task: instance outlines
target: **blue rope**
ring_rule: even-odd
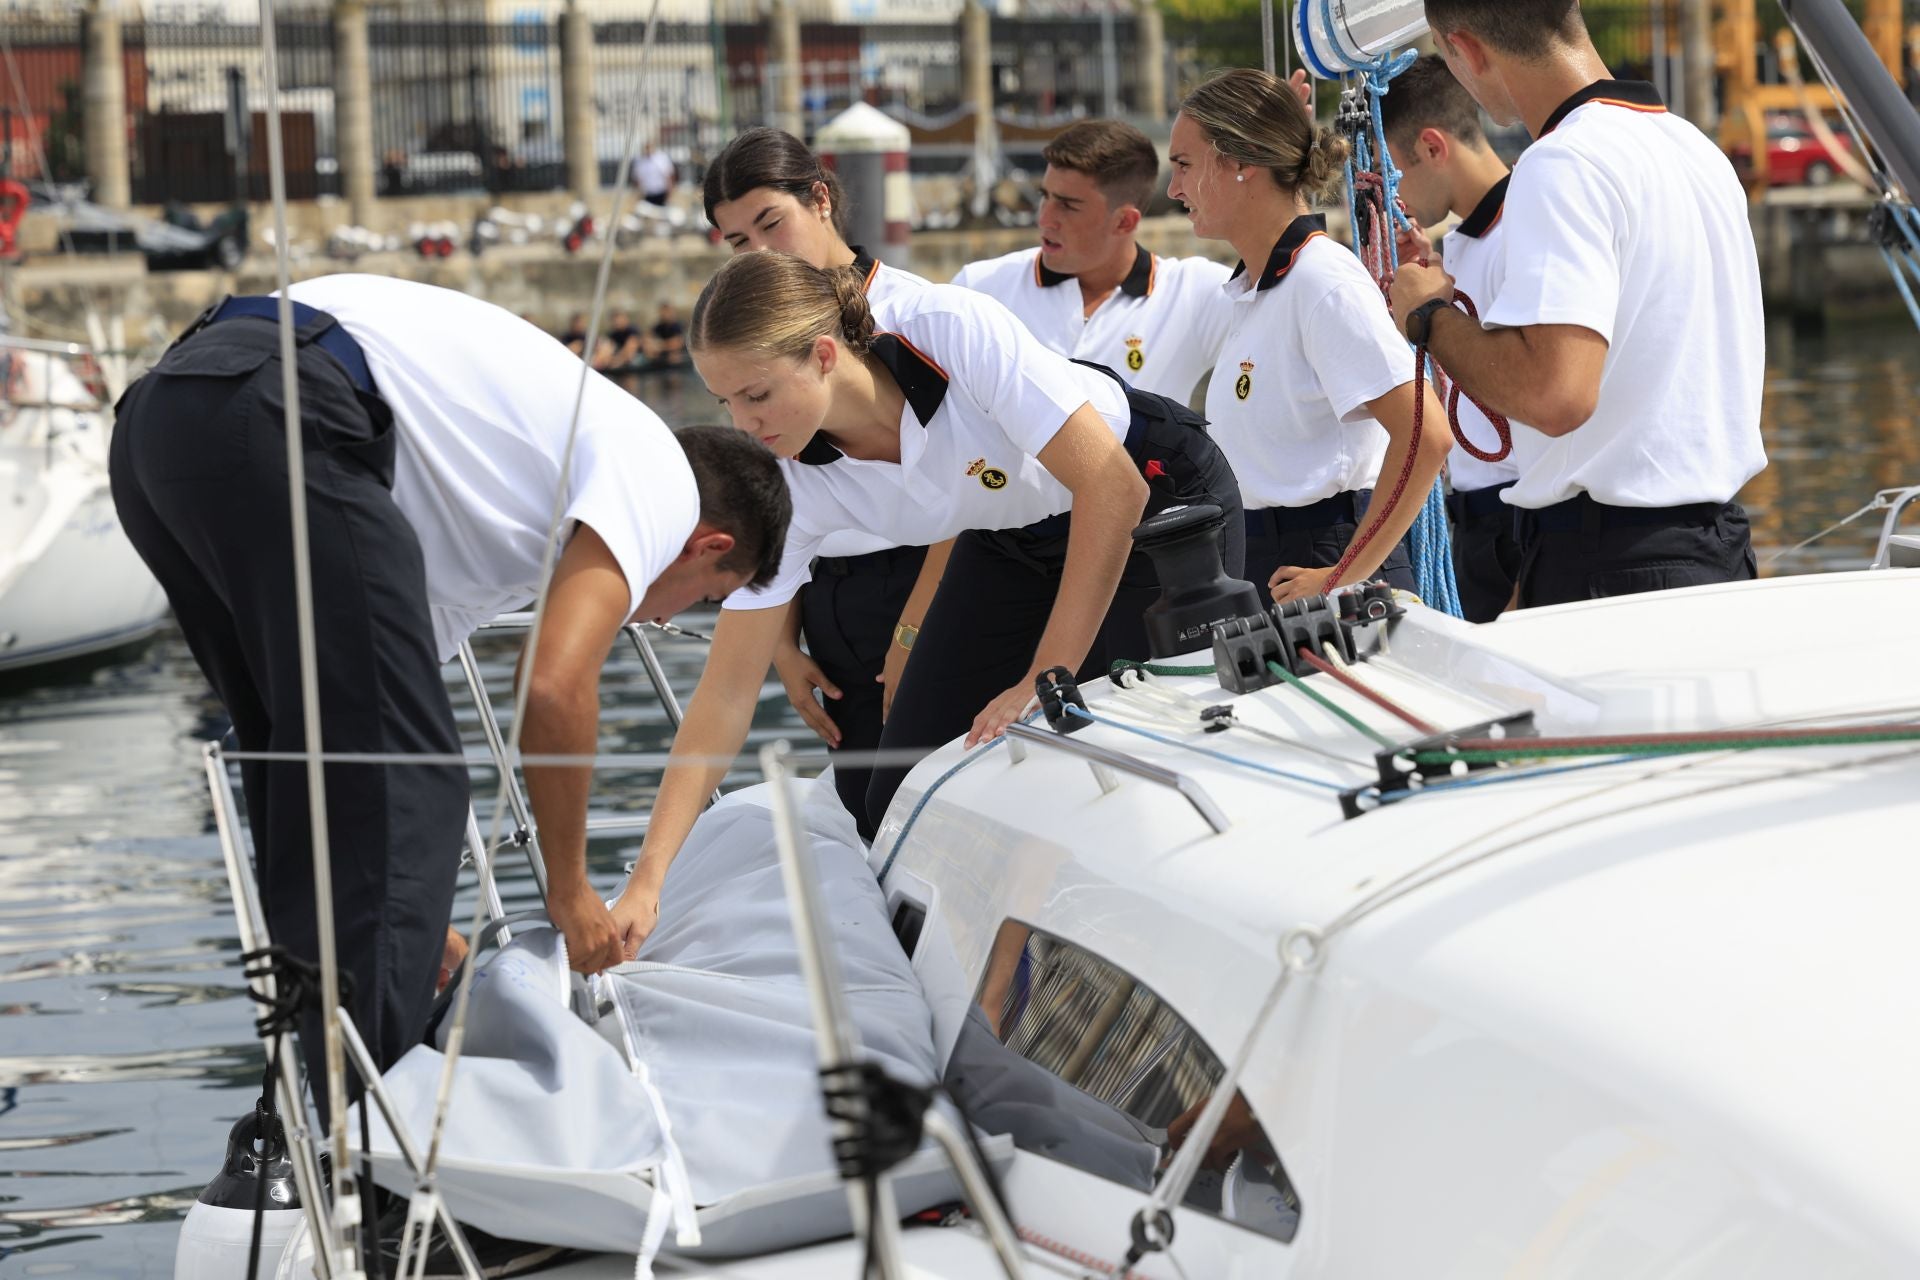
[[[1409,228],[1413,225],[1401,209],[1398,197],[1402,176],[1386,143],[1381,103],[1393,80],[1415,61],[1418,55],[1410,49],[1396,57],[1387,54],[1356,70],[1357,82],[1366,94],[1371,130],[1356,130],[1346,168],[1348,214],[1355,255],[1362,254],[1355,177],[1359,171],[1376,170],[1382,178],[1384,208],[1390,223],[1385,236],[1389,264],[1397,270],[1398,264],[1395,226]],[[1428,606],[1457,618],[1465,616],[1454,570],[1450,533],[1442,485],[1436,480],[1417,514],[1406,537],[1418,594]],[[1331,0],[1322,0],[1323,16],[1331,31],[1333,19]]]
[[[1920,304],[1907,277],[1910,271],[1916,280],[1920,280],[1920,212],[1916,212],[1912,207],[1889,201],[1887,205],[1891,212],[1896,226],[1903,234],[1908,244],[1897,253],[1883,244],[1880,248],[1882,255],[1916,326],[1920,328]]]
[[[1204,747],[1134,726],[1095,715],[1078,707],[1069,705],[1067,709],[1070,713],[1098,724],[1137,735],[1164,745],[1186,750],[1239,767],[1304,785],[1334,791],[1345,789],[1339,784],[1279,769],[1262,763]]]
[[[1881,246],[1880,251],[1915,324],[1920,328],[1920,305],[1907,279],[1907,268],[1902,259],[1898,258],[1885,246]]]
[[[918,800],[894,842],[876,878],[882,883],[905,844],[908,836],[935,793],[961,772],[985,756],[990,750],[1007,741],[1004,735],[970,752],[933,782]],[[1021,720],[1022,724],[1033,724],[1043,713],[1036,709]]]
[[[961,772],[987,755],[990,750],[1003,744],[1008,739],[1003,735],[967,754],[938,778],[923,792],[895,840],[876,878],[882,885],[906,842],[909,835],[935,793]]]

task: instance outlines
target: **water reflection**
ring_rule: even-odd
[[[1796,336],[1786,324],[1769,327],[1769,364],[1762,422],[1771,465],[1740,495],[1752,515],[1754,540],[1762,562],[1863,506],[1876,490],[1920,483],[1920,336],[1903,320],[1865,327],[1836,327],[1817,337]],[[1789,573],[1865,567],[1877,541],[1881,521],[1871,515],[1803,550],[1786,552],[1762,572]]]
[[[66,685],[0,694],[0,1206],[0,1275],[19,1269],[12,1254],[37,1251],[32,1270],[102,1277],[166,1276],[171,1270],[175,1220],[219,1163],[228,1126],[249,1105],[263,1065],[234,963],[237,946],[200,767],[200,743],[224,730],[225,720],[175,633],[135,661]],[[1908,327],[1887,327],[1799,339],[1783,328],[1772,332],[1765,425],[1773,465],[1746,492],[1762,554],[1798,541],[1863,504],[1876,488],[1920,481],[1920,341]],[[638,660],[618,650],[602,682],[601,747],[609,751],[658,751],[670,735]],[[671,422],[726,420],[691,372],[633,378],[628,386]],[[1878,528],[1865,522],[1776,565],[1786,571],[1862,565]],[[595,816],[645,812],[653,800],[654,780],[634,772],[607,772],[595,787]],[[505,709],[517,640],[490,636],[478,646],[485,683]],[[595,883],[612,889],[638,844],[630,839],[595,839],[588,852]],[[694,641],[665,640],[661,657],[683,694],[696,678],[704,650]],[[793,728],[777,684],[764,686],[752,747]],[[530,906],[536,895],[522,861],[509,855],[500,869],[509,907]],[[463,685],[453,685],[453,702],[470,743],[480,737]],[[483,820],[490,811],[490,774],[477,774]]]

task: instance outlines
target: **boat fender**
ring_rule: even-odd
[[[256,1204],[263,1204],[259,1251],[261,1274],[270,1274],[288,1240],[297,1232],[303,1217],[285,1132],[279,1117],[266,1110],[263,1098],[260,1105],[237,1121],[230,1130],[223,1168],[201,1193],[183,1223],[176,1249],[175,1280],[245,1280],[249,1273]]]
[[[1069,705],[1084,713],[1088,711],[1087,705],[1072,673],[1062,665],[1045,670],[1035,679],[1035,691],[1048,725],[1058,733],[1063,735],[1075,732],[1091,723],[1090,714],[1076,714],[1068,710]]]

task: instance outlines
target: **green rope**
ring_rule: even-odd
[[[1277,662],[1269,661],[1266,666],[1273,674],[1302,692],[1336,716],[1381,746],[1391,748],[1394,742],[1325,696]]]
[[[1730,736],[1723,740],[1664,742],[1653,739],[1633,743],[1603,742],[1532,748],[1518,743],[1513,748],[1418,752],[1412,757],[1419,764],[1478,763],[1501,763],[1526,759],[1612,755],[1649,757],[1726,751],[1894,743],[1920,741],[1920,727],[1890,728],[1882,732],[1867,734],[1822,734],[1816,731],[1791,739],[1754,739]]]
[[[1212,663],[1202,666],[1177,666],[1157,664],[1126,659],[1117,659],[1112,662],[1109,672],[1109,678],[1115,678],[1127,670],[1138,670],[1154,676],[1170,677],[1199,676],[1217,674],[1217,667]]]

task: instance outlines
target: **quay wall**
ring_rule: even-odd
[[[225,293],[269,293],[274,287],[273,257],[257,251],[237,270],[150,272],[138,254],[68,256],[55,251],[51,223],[38,216],[29,219],[23,262],[0,269],[7,308],[27,335],[85,340],[88,311],[124,322],[127,347],[158,346]],[[414,279],[471,292],[557,331],[590,301],[599,258],[597,245],[569,256],[555,242],[545,241],[522,245],[498,245],[475,257],[461,248],[445,259],[424,259],[412,251],[372,252],[346,262],[305,247],[290,264],[296,280],[348,270]],[[1753,218],[1768,308],[1816,324],[1829,312],[1898,308],[1897,295],[1876,249],[1796,210],[1757,206]],[[663,300],[687,307],[729,253],[693,234],[643,240],[615,253],[608,305],[648,315]],[[931,279],[944,282],[967,262],[1011,252],[1034,243],[1031,227],[918,232],[913,239],[911,269]],[[1183,216],[1143,221],[1141,240],[1156,252],[1177,255],[1205,254],[1230,263],[1233,252],[1222,243],[1197,241]],[[381,201],[399,231],[410,222],[453,221],[464,227],[475,211],[469,198]],[[317,247],[338,213],[314,202],[292,207],[291,244]],[[568,198],[548,194],[521,198],[515,210],[554,219],[567,214]],[[256,210],[255,231],[269,224],[265,207]]]

